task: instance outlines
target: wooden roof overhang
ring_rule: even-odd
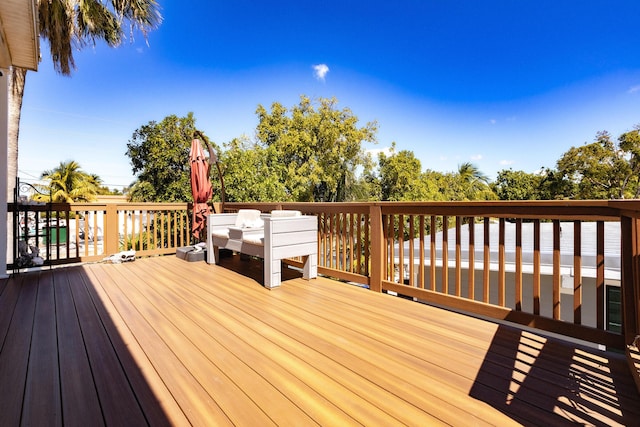
[[[0,3],[0,68],[8,68],[11,66],[15,66],[32,70],[37,70],[40,55],[39,48],[39,38],[37,20],[37,13],[36,0],[2,0]]]

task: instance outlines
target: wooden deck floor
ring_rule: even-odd
[[[321,278],[309,281],[293,277],[271,292],[251,277],[261,277],[260,263],[230,259],[226,267],[186,262],[169,255],[117,265],[95,264],[22,274],[0,282],[0,425],[238,425],[242,426],[291,425],[539,425],[552,426],[575,423],[591,425],[639,425],[640,399],[622,356],[579,347],[530,333]]]

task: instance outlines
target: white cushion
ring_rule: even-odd
[[[292,217],[298,217],[302,215],[301,211],[295,210],[275,210],[271,211],[271,218]]]
[[[254,245],[263,246],[264,244],[264,234],[250,234],[243,237],[243,243],[246,243]]]
[[[253,209],[240,209],[238,212],[235,225],[236,227],[245,228],[258,228],[264,226],[264,222],[260,216],[262,211]]]

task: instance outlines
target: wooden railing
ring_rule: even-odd
[[[119,252],[132,249],[136,251],[136,256],[145,256],[175,253],[177,248],[191,244],[189,207],[188,203],[142,203],[138,204],[126,203],[122,204],[110,203],[85,203],[15,204],[11,203],[8,208],[9,216],[14,222],[15,245],[9,252],[15,261],[7,266],[11,270],[26,266],[18,263],[19,253],[17,246],[19,241],[27,242],[30,246],[37,247],[46,265],[52,265],[82,262],[98,261]]]
[[[620,287],[619,264],[608,270],[605,256],[605,224],[614,221],[619,230],[606,227],[619,242],[621,218],[604,206],[574,204],[563,207],[553,204],[528,203],[519,205],[496,203],[483,203],[476,205],[441,204],[434,206],[418,206],[407,209],[400,206],[383,208],[383,255],[382,288],[437,304],[482,315],[514,322],[615,347],[622,347],[621,331],[607,330],[607,315],[605,297],[606,284]],[[582,241],[595,243],[595,247],[586,248]],[[408,266],[401,260],[418,258]],[[407,268],[419,271],[409,271],[409,279],[403,281]],[[587,264],[583,250],[591,252]],[[587,269],[595,273],[588,278]],[[420,256],[413,255],[417,247]]]
[[[296,209],[319,217],[318,270],[320,274],[367,287],[373,291],[393,293],[419,301],[513,322],[618,348],[630,344],[640,333],[640,201],[551,201],[547,202],[445,202],[317,203],[226,203],[225,212],[254,207],[265,212],[275,209]],[[123,250],[134,249],[137,256],[175,253],[176,248],[191,244],[189,206],[185,204],[113,204],[9,205],[9,211],[21,226],[18,236],[46,241],[48,264],[94,261]],[[47,229],[27,226],[30,218],[41,224],[44,217]]]

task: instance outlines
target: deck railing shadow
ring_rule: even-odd
[[[603,425],[602,412],[621,425],[636,425],[640,416],[638,402],[628,397],[635,394],[633,381],[628,377],[623,378],[610,376],[611,364],[625,364],[624,356],[599,351],[585,346],[575,345],[568,346],[555,339],[500,324],[495,334],[469,394],[470,396],[487,403],[526,426],[553,425]]]

